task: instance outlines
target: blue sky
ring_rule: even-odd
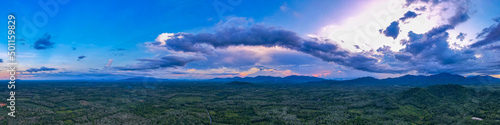
[[[400,1],[389,0],[317,1],[235,1],[217,0],[195,1],[120,1],[116,0],[102,1],[44,0],[40,3],[24,0],[9,0],[0,5],[5,16],[13,12],[16,16],[16,32],[19,69],[23,72],[19,75],[21,79],[118,79],[141,76],[176,79],[205,79],[219,77],[243,77],[263,75],[277,76],[298,75],[314,76],[331,79],[347,79],[365,76],[371,76],[379,78],[394,77],[407,74],[424,75],[446,72],[464,75],[489,75],[498,76],[500,70],[498,18],[500,14],[499,1],[492,0],[480,1],[452,0],[429,2],[416,0]],[[5,64],[7,54],[0,56]],[[3,43],[0,47],[6,50],[7,44]],[[405,13],[417,14],[411,16]]]

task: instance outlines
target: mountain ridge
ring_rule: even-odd
[[[216,78],[203,80],[196,80],[194,81],[217,82],[230,82],[234,81],[256,83],[300,83],[323,84],[330,84],[353,85],[401,85],[420,86],[424,86],[440,84],[455,84],[464,85],[485,84],[489,84],[500,83],[500,79],[494,77],[488,76],[463,76],[455,74],[445,73],[436,74],[427,76],[421,75],[406,75],[398,77],[391,78],[379,79],[372,77],[360,77],[355,79],[345,80],[332,80],[321,78],[309,76],[292,75],[284,77],[265,76],[245,77]],[[182,81],[184,80],[161,79],[156,78],[152,77],[135,77],[119,80],[122,81]]]
[[[440,74],[429,75],[431,76],[415,75],[406,75],[399,77],[392,78],[378,79],[371,77],[363,77],[350,80],[336,81],[338,80],[332,80],[317,82],[310,82],[313,83],[320,83],[341,84],[365,85],[401,85],[420,86],[424,86],[440,84],[455,84],[464,85],[485,84],[489,84],[500,83],[500,79],[489,76],[473,76],[467,77],[455,74],[445,73],[438,73]]]

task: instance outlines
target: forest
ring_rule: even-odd
[[[287,83],[243,82],[239,81],[227,82],[192,81],[58,81],[20,81],[16,84],[16,106],[17,116],[13,118],[6,116],[8,110],[5,105],[0,112],[4,119],[0,120],[0,124],[215,124],[346,124],[351,125],[374,124],[394,125],[399,124],[405,125],[418,124],[500,124],[500,86],[496,84],[463,85],[453,84],[440,84],[425,86],[384,85],[375,86],[371,85],[357,85],[326,83]],[[8,97],[8,89],[4,88],[0,94],[4,97]]]

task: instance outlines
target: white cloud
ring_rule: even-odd
[[[285,2],[284,4],[280,6],[280,10],[284,12],[288,10],[287,3]]]

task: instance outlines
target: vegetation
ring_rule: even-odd
[[[301,84],[232,82],[183,82],[179,81],[147,82],[139,81],[135,82],[119,81],[98,82],[84,81],[20,81],[16,86],[16,103],[17,118],[11,118],[7,116],[0,123],[5,124],[500,124],[500,86],[495,84],[483,85],[459,85],[451,84],[420,87],[393,85],[381,86],[351,86],[344,84],[325,84],[305,83]],[[7,114],[7,109],[5,105],[0,113]],[[3,97],[7,97],[8,91],[0,92]],[[485,120],[473,120],[472,117],[477,117]]]

